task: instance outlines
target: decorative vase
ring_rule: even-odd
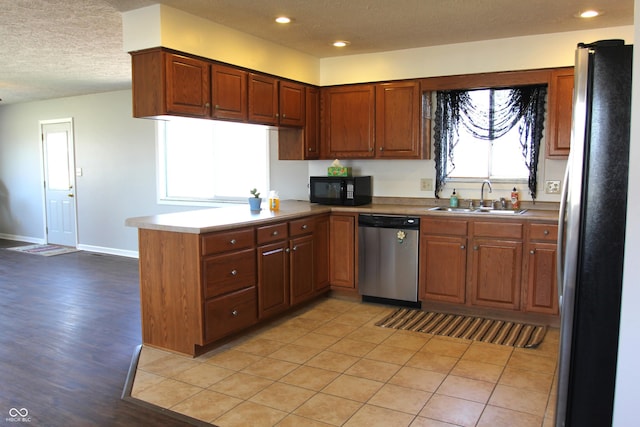
[[[261,209],[261,205],[262,199],[260,198],[250,197],[252,198],[248,198],[250,209],[252,211],[260,211]]]

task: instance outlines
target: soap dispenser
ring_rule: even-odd
[[[454,188],[453,192],[450,197],[449,203],[450,207],[455,208],[459,207],[458,206],[458,197]]]

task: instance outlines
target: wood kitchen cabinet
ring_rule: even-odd
[[[375,132],[376,158],[409,158],[420,159],[422,154],[421,139],[421,126],[420,117],[421,97],[419,81],[402,81],[404,82],[382,83],[376,85],[376,128]]]
[[[315,266],[315,283],[316,293],[322,293],[330,288],[330,279],[329,274],[330,270],[329,257],[330,233],[330,215],[321,215],[316,218],[314,232]]]
[[[279,83],[279,117],[278,124],[282,126],[292,126],[301,127],[305,126],[306,118],[306,95],[305,86],[297,83],[281,80]]]
[[[132,101],[134,117],[155,117],[167,115],[177,115],[201,118],[208,117],[210,105],[210,64],[206,61],[158,49],[151,49],[132,54],[132,89],[133,97]]]
[[[289,243],[290,263],[290,296],[292,305],[300,303],[310,299],[315,296],[316,291],[315,250],[314,232],[315,228],[315,218],[311,217],[289,222],[289,231],[291,238]]]
[[[277,223],[256,228],[257,236],[258,302],[258,317],[262,319],[275,315],[285,310],[290,306],[289,281],[289,248],[287,223]]]
[[[356,267],[355,260],[357,259],[356,246],[356,214],[338,214],[332,213],[330,217],[330,248],[329,252],[330,278],[330,282],[331,286],[337,288],[355,290],[356,286],[355,278],[356,276]]]
[[[469,268],[467,272],[467,281],[469,285],[469,295],[471,305],[520,310],[522,262],[522,251],[523,223],[507,222],[473,221],[472,226],[472,236],[470,243]]]
[[[271,125],[278,125],[278,80],[272,77],[255,73],[249,73],[248,88],[248,114],[250,122]]]
[[[320,90],[316,87],[304,86],[304,99],[305,103],[304,114],[305,116],[304,121],[300,126],[304,125],[304,128],[286,127],[279,127],[278,156],[279,160],[311,160],[320,158]]]
[[[558,311],[558,296],[556,271],[557,267],[556,263],[558,228],[557,224],[537,223],[530,223],[528,229],[528,238],[525,253],[525,279],[524,291],[525,311],[557,315]]]
[[[435,219],[423,217],[421,221],[420,256],[419,271],[419,291],[420,299],[426,301],[440,301],[461,304],[465,303],[467,251],[467,236],[468,222],[464,220],[450,220]]]
[[[220,119],[244,122],[248,120],[247,91],[248,72],[234,67],[218,64],[213,64],[211,67],[212,93],[211,91],[212,103],[211,117],[215,119]]]
[[[546,138],[547,158],[567,158],[570,150],[572,118],[574,82],[574,70],[572,66],[565,68],[555,69],[550,72],[550,78],[548,88],[548,125]]]
[[[375,86],[371,84],[359,84],[354,85],[328,87],[321,89],[322,105],[321,111],[323,124],[322,134],[323,158],[375,158]]]

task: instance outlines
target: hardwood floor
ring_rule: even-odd
[[[190,425],[165,415],[125,401],[120,398],[134,350],[141,342],[140,310],[138,286],[138,264],[136,259],[82,252],[46,257],[5,250],[21,243],[0,239],[0,423],[11,416],[10,408],[27,408],[32,425],[63,426],[133,426],[142,425],[185,426]]]

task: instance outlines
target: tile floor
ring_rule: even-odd
[[[475,426],[507,427],[553,426],[558,329],[550,329],[538,349],[522,349],[377,327],[373,324],[394,308],[328,298],[324,299],[220,348],[194,359],[143,346],[131,394],[135,398],[222,427],[245,426],[410,426],[414,427]]]

